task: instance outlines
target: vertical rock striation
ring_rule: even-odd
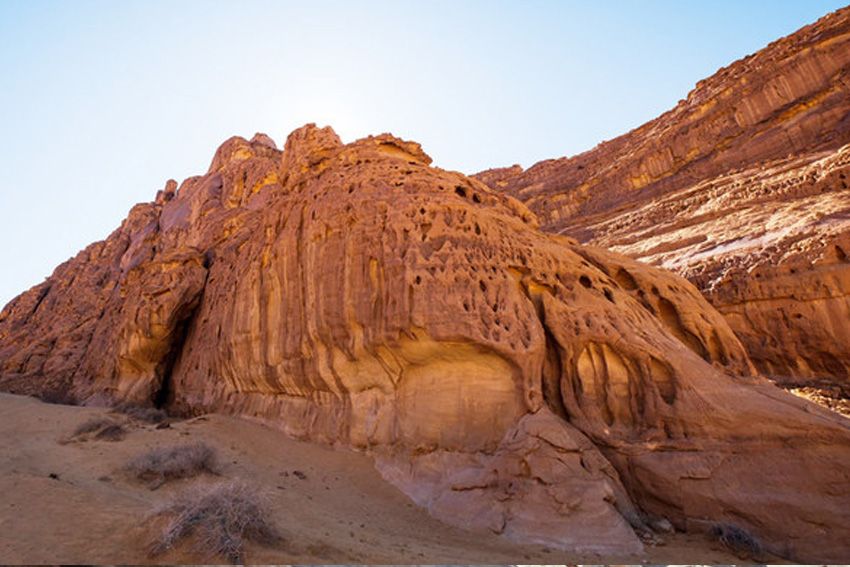
[[[444,521],[577,550],[612,554],[638,552],[649,522],[664,516],[682,530],[727,521],[755,533],[776,553],[820,561],[846,556],[850,522],[850,429],[840,418],[782,392],[755,375],[751,360],[727,323],[685,279],[616,254],[538,231],[536,218],[522,203],[471,178],[434,168],[420,146],[385,134],[344,145],[331,129],[309,125],[292,133],[281,153],[266,136],[230,139],[219,148],[207,174],[167,185],[154,202],[136,206],[118,231],[58,268],[48,280],[12,301],[0,314],[0,388],[97,404],[115,401],[156,404],[184,413],[227,412],[265,420],[300,438],[371,450],[385,476]]]
[[[517,166],[479,173],[476,178],[525,202],[539,217],[544,230],[571,236],[677,272],[692,281],[726,317],[760,371],[782,381],[829,377],[845,383],[850,379],[850,266],[848,246],[850,228],[850,9],[844,8],[723,69],[701,83],[673,109],[641,127],[578,156],[541,162],[524,171]]]

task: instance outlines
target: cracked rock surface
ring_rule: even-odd
[[[457,525],[496,532],[515,539],[612,554],[639,552],[648,525],[666,518],[680,529],[696,529],[714,522],[733,523],[761,538],[769,549],[786,556],[816,560],[846,557],[850,530],[850,428],[839,417],[781,391],[755,374],[752,362],[726,321],[686,279],[614,253],[539,231],[536,218],[523,204],[475,179],[433,167],[419,145],[384,134],[344,145],[332,130],[309,125],[293,132],[280,152],[267,136],[232,138],[219,147],[207,174],[167,185],[152,203],[137,205],[117,231],[59,267],[47,281],[16,298],[0,313],[0,387],[7,391],[90,404],[118,401],[158,405],[183,414],[223,412],[265,420],[297,438],[369,450],[385,476],[438,518]]]
[[[721,70],[702,82],[672,110],[628,133],[577,156],[543,161],[524,171],[519,166],[482,172],[475,177],[521,200],[539,216],[544,230],[610,249],[681,274],[697,286],[724,316],[745,347],[759,371],[782,383],[805,383],[827,378],[844,385],[850,383],[850,107],[850,9],[844,8]]]

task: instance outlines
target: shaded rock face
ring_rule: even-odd
[[[575,157],[540,162],[524,172],[517,166],[483,172],[475,177],[525,202],[540,217],[542,229],[608,248],[678,272],[693,282],[726,317],[761,372],[783,380],[828,377],[850,380],[850,264],[846,242],[850,233],[850,162],[850,9],[842,9],[705,79],[671,111],[631,132]]]
[[[347,445],[373,452],[384,475],[437,517],[454,524],[582,551],[624,553],[639,552],[647,523],[664,516],[682,530],[726,521],[753,532],[778,554],[821,560],[846,556],[850,532],[850,428],[840,418],[783,392],[754,375],[752,363],[727,323],[685,279],[616,254],[538,231],[536,218],[522,203],[464,175],[433,168],[419,145],[384,134],[344,145],[332,130],[307,126],[291,134],[282,153],[267,137],[232,138],[220,147],[206,175],[187,179],[177,191],[170,182],[153,203],[136,206],[116,233],[59,267],[50,279],[12,301],[0,314],[0,388],[97,404],[115,400],[156,404],[183,413],[227,412],[265,420],[302,439]]]
[[[721,313],[744,344],[758,369],[777,380],[790,382],[827,376],[847,383],[850,379],[850,291],[850,192],[843,177],[850,175],[850,146],[845,146],[807,164],[808,156],[734,173],[675,192],[595,225],[599,232],[593,242],[677,272],[691,280]],[[712,210],[719,201],[725,204],[723,210]]]

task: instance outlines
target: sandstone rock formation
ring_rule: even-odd
[[[383,135],[343,145],[333,131],[309,125],[291,134],[282,153],[263,135],[224,142],[205,175],[166,185],[153,203],[137,205],[117,231],[64,264],[44,283],[19,296],[0,312],[0,389],[89,403],[151,403],[184,413],[227,412],[265,420],[300,438],[372,450],[384,475],[444,521],[578,550],[610,554],[638,552],[653,520],[666,517],[680,529],[700,529],[714,522],[732,523],[755,534],[778,554],[817,561],[846,557],[850,536],[850,426],[832,413],[782,392],[755,374],[747,354],[722,316],[685,279],[616,254],[538,231],[536,218],[524,205],[472,178],[434,168],[418,144]]]
[[[524,171],[517,166],[480,173],[478,179],[524,201],[539,216],[544,230],[572,236],[678,272],[693,282],[726,317],[760,371],[781,381],[829,377],[850,383],[850,189],[850,9],[842,9],[701,81],[693,91],[671,111],[629,133],[572,158],[543,161]]]

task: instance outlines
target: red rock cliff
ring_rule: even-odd
[[[543,161],[524,171],[517,167],[483,172],[477,178],[524,201],[539,217],[544,229],[615,250],[677,272],[691,280],[726,317],[761,372],[779,379],[822,377],[850,378],[850,189],[850,42],[850,9],[843,9],[721,70],[701,83],[671,111],[627,134],[576,157]]]
[[[850,535],[850,427],[842,420],[753,376],[750,359],[722,316],[684,279],[623,256],[538,231],[536,218],[524,205],[472,178],[434,168],[418,144],[383,135],[343,145],[332,130],[307,126],[291,134],[282,153],[264,136],[231,139],[219,148],[207,174],[167,185],[154,202],[136,206],[119,229],[58,268],[48,280],[12,301],[0,314],[0,388],[94,404],[121,401],[156,404],[185,413],[221,411],[264,419],[303,439],[345,444],[373,451],[384,474],[437,517],[456,524],[582,551],[621,553],[638,551],[654,520],[664,516],[684,530],[719,522],[733,523],[757,535],[776,553],[815,560],[846,557]]]

